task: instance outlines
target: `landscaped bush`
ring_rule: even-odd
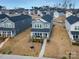
[[[13,52],[10,50],[7,50],[3,51],[3,54],[11,54]]]
[[[10,48],[11,47],[6,47],[8,48],[3,49],[2,54],[11,54],[12,52]]]
[[[60,59],[66,59],[68,58],[64,56]]]
[[[71,44],[79,46],[79,43],[73,43]]]

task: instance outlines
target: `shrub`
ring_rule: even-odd
[[[63,58],[62,56],[62,59],[66,59],[68,58],[64,56]]]
[[[9,47],[5,48],[2,52],[2,54],[11,54],[12,52],[10,48],[11,47]]]

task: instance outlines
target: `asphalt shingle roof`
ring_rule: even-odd
[[[0,14],[0,19],[2,19],[6,17],[10,17],[8,15],[4,14]]]
[[[20,16],[15,16],[10,18],[11,21],[15,22],[25,19],[31,18],[31,16],[27,15],[18,15]]]
[[[48,22],[52,23],[51,22],[52,19],[53,21],[53,17],[50,15],[44,15],[42,18]]]
[[[67,19],[70,24],[74,24],[75,22],[79,21],[79,18],[76,16],[71,15],[71,17],[70,15]]]
[[[8,18],[10,18],[8,19],[14,22],[15,22],[25,19],[31,18],[31,16],[27,15],[22,15],[24,14],[17,16],[9,17],[8,15],[4,14],[0,14],[0,19],[3,19],[7,17]]]

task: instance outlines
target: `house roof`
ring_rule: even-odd
[[[42,18],[46,21],[50,23],[52,22],[50,21],[54,18],[50,15],[44,15]]]
[[[28,15],[18,15],[20,16],[16,16],[10,17],[10,20],[14,22],[21,21],[19,20],[28,19],[32,17]]]
[[[38,22],[40,21],[46,23],[48,22],[41,18],[37,18],[34,20],[32,21],[37,21]]]
[[[0,14],[0,19],[2,19],[10,16],[7,16],[9,15],[4,14]]]
[[[0,19],[3,19],[7,17],[8,18],[10,18],[8,19],[14,22],[15,22],[25,19],[31,18],[31,16],[27,15],[22,15],[24,14],[21,15],[10,17],[8,15],[4,14],[0,14]]]
[[[76,16],[71,15],[71,16],[68,17],[67,20],[70,24],[74,24],[75,22],[79,21],[79,18]]]

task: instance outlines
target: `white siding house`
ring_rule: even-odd
[[[79,18],[76,16],[71,15],[71,16],[68,17],[65,21],[65,25],[70,38],[72,42],[79,42]]]
[[[79,17],[79,11],[77,14],[77,17]]]
[[[9,17],[8,19],[7,17],[3,19],[5,20],[1,22],[0,25],[0,37],[11,37],[15,36],[15,32],[14,34],[13,31],[10,29],[15,28],[15,24],[10,20],[9,21]]]
[[[0,14],[0,37],[13,37],[18,34],[25,29],[30,26],[31,26],[31,22],[32,20],[31,16],[26,15],[22,15],[10,17],[4,14]]]
[[[48,15],[44,16],[42,18],[38,18],[38,19],[32,21],[32,27],[31,38],[34,39],[49,39],[51,31],[52,25],[52,17]],[[46,19],[45,20],[45,18],[46,18]],[[47,20],[47,18],[48,18],[48,19]]]
[[[37,15],[42,17],[43,15],[41,11],[39,9],[37,12]]]
[[[59,12],[58,11],[54,11],[54,18],[58,18],[59,16]]]
[[[68,17],[74,14],[70,11],[66,11],[66,17]]]

